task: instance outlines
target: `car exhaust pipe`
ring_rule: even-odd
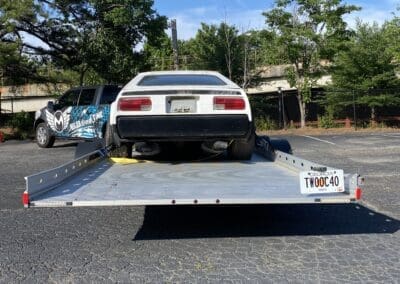
[[[218,141],[214,142],[214,143],[212,147],[213,150],[219,151],[223,151],[227,149],[229,145],[228,142],[222,141]]]
[[[132,151],[132,156],[153,156],[159,154],[161,151],[160,147],[158,143],[139,142],[135,142],[137,143],[134,143]]]
[[[201,144],[201,147],[203,151],[214,154],[218,154],[221,153],[227,149],[229,145],[229,143],[224,141],[217,141],[213,142],[205,142]]]

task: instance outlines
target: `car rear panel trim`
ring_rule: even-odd
[[[117,117],[117,131],[122,139],[130,138],[135,139],[141,138],[145,139],[149,138],[153,139],[158,138],[221,138],[225,137],[242,138],[247,136],[251,127],[251,124],[248,119],[247,115],[236,114],[234,115],[186,115],[164,116],[125,116]]]

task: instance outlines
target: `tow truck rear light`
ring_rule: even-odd
[[[26,192],[24,192],[22,196],[22,202],[24,206],[29,206],[30,201],[29,194]]]
[[[150,98],[146,97],[136,97],[134,98],[123,98],[119,99],[118,104],[118,110],[123,111],[150,111],[152,107],[152,102]]]
[[[356,200],[360,200],[362,195],[362,189],[359,187],[357,187],[355,191],[355,196]]]
[[[214,110],[241,110],[245,109],[245,103],[244,99],[235,97],[214,97]]]

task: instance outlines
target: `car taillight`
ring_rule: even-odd
[[[152,102],[150,98],[144,97],[138,97],[134,98],[123,98],[119,99],[118,104],[118,110],[123,111],[147,111],[151,110],[152,106]]]
[[[214,110],[241,110],[245,109],[245,103],[244,99],[235,97],[214,97]]]

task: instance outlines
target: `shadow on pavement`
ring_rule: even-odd
[[[332,205],[259,205],[253,206],[249,205],[243,206],[178,206],[174,207],[164,206],[146,206],[143,224],[133,240],[166,239],[195,238],[230,237],[257,236],[278,236],[323,235],[396,233],[400,227],[400,221],[373,211],[363,206],[356,204]]]

